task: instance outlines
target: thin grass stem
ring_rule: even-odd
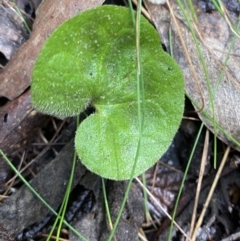
[[[142,1],[140,0],[138,2],[137,8],[136,25],[136,53],[137,61],[136,59],[137,65],[137,90],[138,112],[139,132],[139,136],[136,153],[131,173],[122,203],[117,217],[112,230],[108,239],[108,241],[112,240],[118,224],[120,220],[125,204],[127,200],[133,179],[134,173],[137,163],[141,148],[142,148],[142,135],[143,131],[144,113],[144,108],[143,110],[144,102],[144,85],[142,75],[141,63],[140,48],[140,19],[141,15]]]
[[[57,217],[60,218],[60,215],[44,200],[31,186],[26,179],[22,176],[11,162],[3,152],[0,148],[0,154],[3,158],[8,164],[11,168],[17,175],[30,191],[39,199],[46,208]],[[68,223],[64,220],[63,222],[76,236],[80,238],[84,241],[88,241],[88,239],[87,239],[80,234],[79,234],[77,230],[76,230]]]

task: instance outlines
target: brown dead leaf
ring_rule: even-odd
[[[45,123],[48,117],[35,111],[31,105],[30,96],[30,91],[23,94],[15,100],[9,102],[4,106],[0,110],[0,149],[7,155],[13,155],[17,151],[22,148],[35,136],[38,129],[40,127]]]
[[[146,186],[148,190],[152,193],[155,198],[155,200],[150,197],[149,196],[149,201],[151,204],[149,207],[150,211],[156,215],[158,217],[165,217],[165,212],[164,214],[163,209],[167,212],[168,212],[172,209],[175,202],[176,195],[179,189],[180,184],[182,179],[182,173],[178,172],[175,170],[169,168],[169,167],[161,165],[160,161],[158,168],[157,166],[157,170],[155,170],[155,167],[151,168],[147,171],[145,175],[146,179]],[[156,178],[153,178],[154,175],[156,175]],[[158,205],[160,204],[162,208],[162,209]],[[157,199],[158,203],[156,203],[156,199]]]
[[[28,18],[32,18],[38,7],[42,1],[43,0],[15,0],[15,2],[18,7],[22,12],[23,13],[25,18],[28,19]]]
[[[19,15],[6,1],[2,1],[0,5],[0,51],[6,59],[7,60],[9,60],[18,47],[24,42],[25,42],[28,36],[26,31],[24,28],[23,23]]]
[[[30,92],[28,91],[14,100],[10,101],[1,108],[0,109],[0,148],[7,156],[12,157],[18,151],[26,146],[32,139],[36,134],[38,129],[45,124],[49,117],[39,113],[34,110],[31,104],[30,97]],[[5,188],[4,184],[9,176],[10,169],[7,163],[0,156],[0,191],[3,191]]]
[[[78,0],[60,0],[58,1],[52,0],[42,2],[39,7],[36,14],[36,19],[33,26],[33,30],[31,34],[30,39],[23,45],[19,48],[17,52],[13,57],[11,61],[4,69],[0,74],[0,97],[2,96],[7,98],[11,100],[14,99],[20,95],[29,87],[31,78],[31,73],[36,59],[44,43],[50,34],[63,22],[80,12],[97,6],[102,4],[103,0],[92,1]]]
[[[144,210],[143,201],[141,195],[139,195],[138,188],[133,184],[131,189],[129,193],[127,201],[119,222],[118,226],[114,235],[114,239],[120,241],[138,241],[138,231],[144,219]],[[93,241],[104,241],[108,239],[110,234],[111,230],[107,221],[106,212],[104,208],[104,201],[102,197],[100,197],[95,210],[87,215],[81,220],[77,224],[77,230],[86,237],[86,239]],[[127,185],[127,182],[125,181],[120,182],[108,181],[107,184],[108,203],[112,221],[114,224],[116,221],[116,219],[119,213],[119,209],[122,203],[125,193]],[[78,240],[75,235],[71,235],[71,240]]]
[[[66,189],[71,173],[73,163],[74,145],[74,141],[72,140],[64,147],[57,157],[46,166],[30,183],[30,184],[38,193],[51,207],[56,208],[62,202]],[[0,207],[0,226],[2,224],[6,230],[8,230],[10,235],[14,237],[25,228],[26,228],[34,223],[39,222],[50,212],[42,203],[24,184],[20,189],[5,201]],[[72,188],[74,188],[79,181],[84,178],[84,174],[86,174],[86,169],[79,161],[76,164]]]
[[[195,4],[195,8],[198,15],[198,25],[192,21],[193,27],[199,41],[199,46],[202,52],[210,82],[208,87],[207,80],[204,71],[198,52],[191,33],[184,17],[176,1],[170,1],[168,6],[172,10],[173,14],[170,13],[167,8],[161,6],[153,5],[148,6],[149,12],[160,34],[166,31],[160,26],[166,22],[169,22],[173,32],[173,53],[174,57],[182,69],[185,79],[185,86],[186,92],[197,110],[204,107],[199,116],[210,130],[214,132],[213,121],[213,112],[214,114],[217,128],[216,134],[222,141],[240,151],[240,145],[236,142],[240,143],[240,108],[239,104],[240,100],[240,39],[235,37],[227,22],[216,10],[211,13],[205,13],[199,10]],[[212,111],[210,94],[211,90],[215,95],[213,103],[214,107],[214,112]],[[229,56],[227,54],[234,38],[236,38]],[[185,44],[190,61],[187,58],[184,49],[183,44]],[[233,23],[237,25],[237,20],[232,18]],[[227,58],[228,58],[226,67],[223,66]],[[168,14],[162,14],[162,11],[168,11]],[[190,16],[188,9],[187,16]],[[182,36],[182,42],[179,37]]]
[[[1,224],[0,225],[0,241],[14,241],[16,240],[12,238],[9,234],[8,230]]]
[[[7,189],[6,188],[5,182],[6,183],[9,176],[9,174],[11,171],[11,169],[5,161],[1,158],[0,159],[0,192],[2,192]]]

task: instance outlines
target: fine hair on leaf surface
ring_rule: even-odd
[[[62,24],[50,37],[45,44],[36,62],[32,76],[32,103],[38,111],[58,117],[76,116],[90,104],[95,108],[96,112],[92,114],[81,123],[76,133],[75,144],[79,158],[88,169],[104,177],[117,180],[129,179],[137,151],[139,135],[139,123],[138,106],[139,102],[137,89],[136,44],[135,31],[130,13],[127,8],[116,6],[105,5],[82,13]],[[142,147],[139,152],[136,167],[134,171],[134,176],[139,175],[152,166],[167,149],[171,142],[179,126],[182,117],[184,102],[184,85],[181,70],[173,59],[163,51],[158,33],[147,20],[141,17],[140,31],[141,67],[142,88],[144,89],[144,111],[144,121],[142,126],[141,141]]]

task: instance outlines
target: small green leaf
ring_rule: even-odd
[[[64,23],[52,34],[45,44],[35,64],[32,77],[32,102],[34,107],[44,113],[59,117],[73,116],[78,114],[90,105],[94,107],[96,111],[81,123],[76,134],[75,143],[77,152],[82,162],[92,171],[104,177],[119,180],[130,178],[137,150],[139,135],[139,129],[136,68],[135,32],[129,10],[127,8],[105,5],[82,13]],[[142,139],[142,144],[134,172],[134,176],[141,174],[155,163],[168,148],[179,126],[182,117],[184,102],[184,83],[182,73],[175,61],[162,50],[159,35],[149,22],[142,17],[141,22],[140,48],[141,52],[142,70],[144,82],[144,117]]]

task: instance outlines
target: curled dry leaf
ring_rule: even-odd
[[[181,173],[160,164],[157,168],[156,175],[156,179],[152,177],[155,175],[153,173],[155,172],[154,167],[150,169],[146,172],[146,184],[148,190],[150,190],[154,197],[157,199],[158,203],[155,202],[150,196],[149,199],[149,208],[156,216],[160,217],[164,217],[165,215],[163,211],[159,206],[159,204],[161,205],[163,209],[167,212],[173,208],[174,203],[176,195],[179,189],[180,184],[183,176]]]
[[[161,24],[170,26],[173,31],[173,55],[181,67],[185,78],[185,86],[186,92],[197,110],[203,108],[199,115],[202,120],[211,131],[215,132],[222,141],[240,151],[240,108],[239,104],[240,100],[240,41],[239,37],[235,36],[233,30],[228,26],[232,20],[233,26],[237,25],[237,21],[233,18],[228,22],[221,16],[219,12],[215,11],[208,13],[203,12],[195,6],[195,9],[198,15],[198,23],[191,22],[195,33],[199,42],[199,47],[205,64],[207,76],[205,75],[204,68],[201,62],[197,48],[187,23],[179,7],[175,1],[170,1],[169,7],[172,9],[173,14],[165,14],[169,11],[165,8],[148,4],[148,9],[157,29],[161,34],[166,35],[166,28],[162,29]],[[183,44],[185,44],[189,59],[187,59]],[[211,105],[211,95],[214,96],[213,105]],[[214,130],[214,122],[215,124],[216,130]],[[182,36],[182,42],[179,37]],[[189,18],[189,13],[186,14]]]

